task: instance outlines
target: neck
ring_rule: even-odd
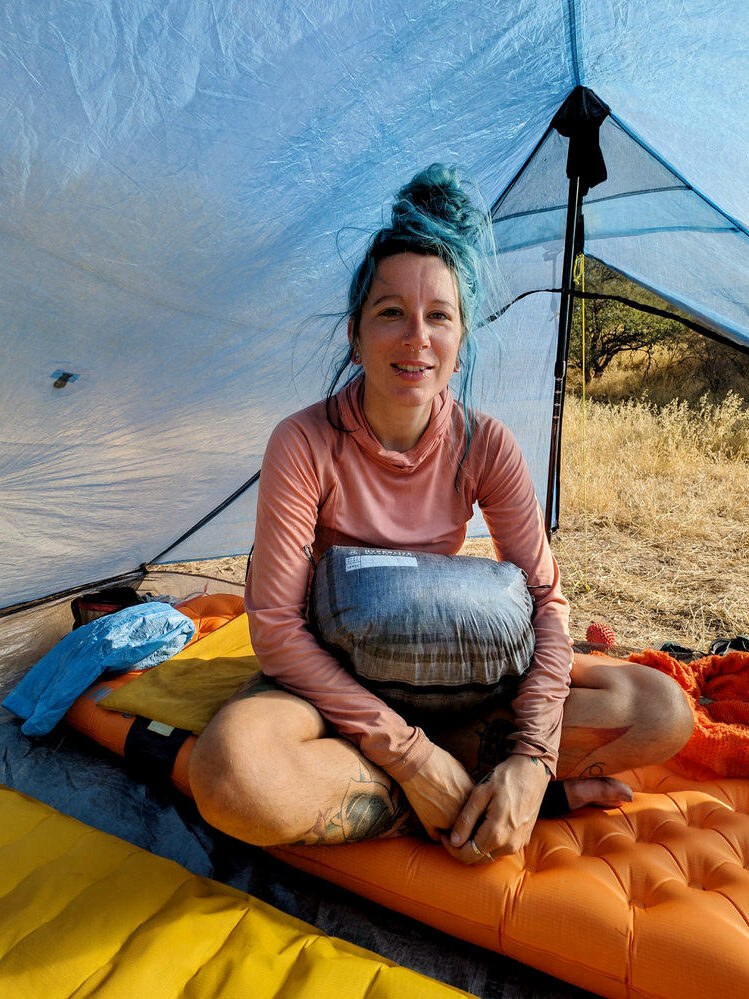
[[[423,406],[397,408],[393,407],[382,413],[376,406],[368,405],[366,386],[366,381],[362,403],[363,411],[371,430],[386,450],[404,453],[414,447],[422,437],[429,424],[432,410],[432,403]]]

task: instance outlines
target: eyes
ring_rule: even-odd
[[[402,307],[391,305],[378,310],[377,316],[386,319],[398,319],[405,315],[405,311]],[[430,310],[426,315],[426,318],[435,322],[451,322],[452,318],[451,314],[441,309]]]

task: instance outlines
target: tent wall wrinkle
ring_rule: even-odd
[[[479,0],[464,7],[424,0],[243,3],[233,1],[88,5],[48,0],[38,9],[0,0],[0,311],[3,391],[0,395],[0,503],[3,509],[1,607],[135,568],[165,549],[230,495],[259,468],[268,434],[280,417],[320,397],[343,335],[330,339],[351,269],[369,233],[381,223],[393,192],[418,169],[435,160],[461,163],[491,205],[529,159],[559,106],[577,83],[590,87],[626,127],[631,151],[609,166],[609,182],[626,191],[660,168],[644,158],[633,136],[729,217],[746,226],[749,9],[731,0],[561,0],[552,4]],[[743,343],[748,338],[745,250],[691,190],[653,191],[649,195],[590,206],[589,250]],[[509,423],[526,451],[541,501],[546,491],[557,296],[530,296],[482,332],[478,405]],[[549,136],[506,199],[507,219],[497,220],[498,262],[508,293],[497,309],[525,291],[559,285],[563,229],[555,206],[566,203],[566,141]],[[166,556],[183,559],[248,551],[254,520],[252,489]],[[78,376],[55,389],[57,370]]]

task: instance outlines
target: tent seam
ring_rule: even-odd
[[[571,63],[575,86],[582,86],[582,79],[580,69],[578,40],[579,36],[579,0],[567,0],[567,25],[569,40],[569,47]]]
[[[680,183],[674,185],[652,188],[646,188],[630,191],[626,191],[597,198],[590,198],[585,195],[584,207],[629,197],[672,191],[692,190],[686,183]],[[494,224],[519,218],[523,218],[546,213],[566,210],[567,204],[555,204],[553,205],[530,209],[497,216],[491,220]]]
[[[749,238],[749,229],[735,218],[727,213],[701,191],[692,184],[682,175],[665,159],[640,138],[611,111],[609,117],[620,128],[636,143],[657,161],[690,190],[692,191],[710,207],[728,221],[732,227],[736,229],[745,237]]]

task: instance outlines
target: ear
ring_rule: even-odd
[[[455,361],[454,370],[455,373],[459,372],[461,365],[459,356]]]

